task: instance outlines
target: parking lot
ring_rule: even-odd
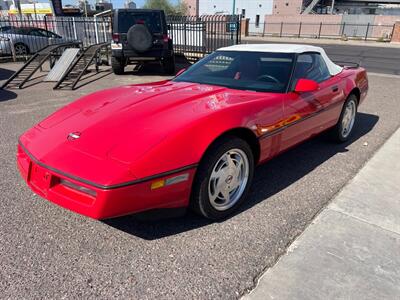
[[[353,176],[400,125],[399,84],[400,77],[382,74],[369,74],[370,86],[369,96],[360,108],[354,135],[349,142],[339,145],[331,143],[325,135],[319,136],[257,168],[250,198],[236,215],[221,223],[211,223],[190,213],[182,217],[160,220],[139,220],[135,215],[101,222],[83,217],[61,208],[35,195],[24,184],[18,173],[14,158],[18,136],[34,124],[58,108],[87,93],[113,86],[153,81],[165,78],[148,69],[137,73],[116,76],[106,71],[100,73],[97,81],[88,83],[75,91],[63,90],[53,91],[49,83],[34,84],[25,90],[0,91],[0,290],[1,298],[89,298],[184,299],[191,298],[236,299],[251,289],[261,272],[274,264],[290,244]],[[0,65],[0,81],[5,80],[19,65],[9,63]]]

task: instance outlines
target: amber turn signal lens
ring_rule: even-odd
[[[165,186],[165,181],[163,178],[162,180],[158,180],[151,183],[151,188],[152,190],[160,188]]]

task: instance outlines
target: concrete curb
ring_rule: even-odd
[[[333,200],[330,205],[321,212],[312,223],[289,247],[286,255],[282,256],[275,266],[269,269],[261,276],[255,289],[243,299],[352,299],[399,299],[400,295],[400,222],[400,161],[398,157],[400,153],[400,128],[392,136]]]

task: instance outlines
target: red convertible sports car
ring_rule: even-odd
[[[97,219],[109,218],[152,209],[187,207],[210,219],[224,218],[235,210],[245,199],[251,185],[255,165],[262,163],[293,146],[321,132],[329,129],[333,138],[339,142],[348,141],[355,123],[358,105],[366,98],[368,87],[366,71],[358,66],[342,67],[332,62],[321,48],[307,45],[260,44],[256,45],[237,45],[220,49],[201,60],[171,80],[144,84],[123,86],[97,92],[86,96],[62,108],[27,131],[20,137],[17,155],[18,166],[23,178],[35,193],[70,210]]]

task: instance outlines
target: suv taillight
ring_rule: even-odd
[[[163,38],[164,43],[168,43],[169,39],[168,35],[166,33],[165,35],[164,33]]]
[[[120,34],[118,33],[113,33],[112,35],[112,39],[115,43],[119,43],[120,41]]]

